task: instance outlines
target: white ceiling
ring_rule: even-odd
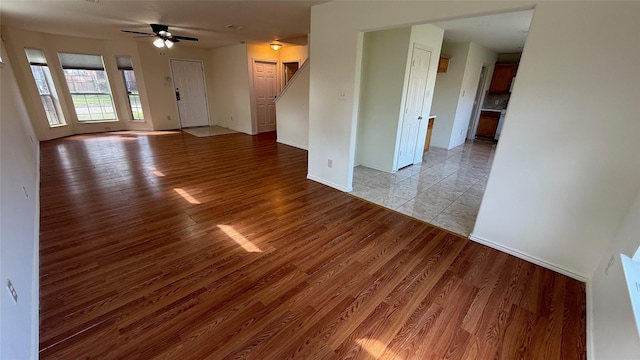
[[[169,31],[176,35],[195,37],[199,38],[199,42],[181,42],[179,46],[191,46],[207,48],[220,47],[244,42],[269,44],[272,40],[304,37],[310,32],[310,6],[327,1],[273,1],[263,0],[241,1],[219,1],[215,0],[201,1],[146,1],[86,0],[54,1],[0,0],[0,24],[8,26],[55,34],[103,39],[131,38],[136,35],[121,32],[122,29],[144,32],[151,32],[150,23],[157,23],[169,25]],[[235,25],[229,29],[226,25]]]
[[[55,34],[103,39],[129,39],[136,35],[120,32],[123,29],[150,33],[149,23],[167,24],[172,34],[200,38],[199,42],[181,42],[179,46],[192,46],[206,48],[222,47],[243,42],[261,44],[267,44],[279,39],[283,40],[304,38],[310,32],[310,6],[328,1],[289,0],[285,1],[255,0],[243,0],[223,1],[216,0],[182,1],[159,0],[155,1],[81,0],[55,1],[0,0],[0,24],[8,26]],[[534,10],[524,11],[440,22],[433,24],[445,29],[445,41],[460,42],[473,41],[499,53],[521,53]],[[149,41],[143,38],[139,41]]]
[[[533,14],[533,10],[522,11],[484,16],[435,23],[433,24],[445,30],[444,40],[450,42],[464,42],[471,41],[490,49],[498,53],[518,53],[522,52]]]

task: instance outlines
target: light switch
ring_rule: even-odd
[[[340,100],[345,100],[346,96],[346,92],[345,89],[339,89],[338,98]]]

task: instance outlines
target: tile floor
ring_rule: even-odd
[[[494,155],[496,144],[491,142],[479,140],[473,141],[468,140],[465,144],[450,150],[432,148],[424,155],[422,163],[404,168],[392,174],[358,165],[354,170],[353,190],[351,194],[388,208],[395,210],[467,237],[472,231],[484,192]]]
[[[218,126],[202,126],[204,127],[199,127],[185,128],[181,130],[195,136],[200,137],[205,137],[219,135],[227,134],[236,133],[236,131],[226,128]]]

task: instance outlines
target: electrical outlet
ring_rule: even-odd
[[[328,167],[331,168],[332,168],[332,160],[330,159],[328,159],[327,164]]]
[[[615,257],[612,255],[609,260],[609,261],[606,266],[605,271],[605,275],[608,275],[610,268],[615,262]]]
[[[7,280],[7,288],[11,295],[15,303],[17,304],[18,299],[18,295],[11,281],[9,280]]]

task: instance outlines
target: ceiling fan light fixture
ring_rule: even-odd
[[[165,40],[164,43],[164,44],[167,48],[171,48],[174,44],[173,42],[169,40]]]
[[[153,41],[153,45],[158,48],[161,48],[165,46],[165,43],[163,39],[158,37]]]
[[[274,51],[278,51],[282,46],[281,44],[273,43],[269,45]]]

